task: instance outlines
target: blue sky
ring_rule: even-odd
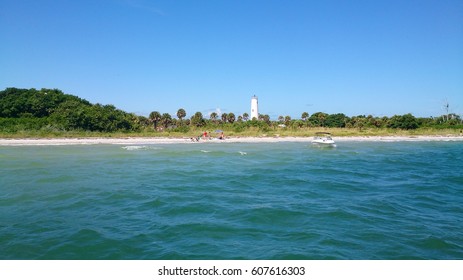
[[[269,114],[273,120],[280,115],[300,118],[302,112],[344,113],[349,116],[360,115],[389,116],[408,113],[425,117],[442,115],[446,99],[452,112],[463,114],[463,0],[412,1],[376,0],[337,1],[293,0],[289,1],[225,0],[154,1],[142,0],[0,0],[0,90],[7,87],[30,88],[57,88],[86,99],[93,103],[112,104],[121,109],[143,115],[153,111],[175,115],[178,108],[185,108],[188,117],[199,111],[206,115],[213,111],[241,114],[250,110],[250,97],[255,94],[259,97],[260,114]]]

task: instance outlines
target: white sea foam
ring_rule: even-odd
[[[121,148],[129,151],[144,150],[157,150],[162,148],[160,147],[149,146],[143,145],[131,145],[129,146],[124,146]]]
[[[145,150],[149,147],[145,146],[125,146],[121,148],[127,150],[129,151],[138,150]]]
[[[240,151],[238,152],[242,155],[247,155],[247,153],[245,152]]]

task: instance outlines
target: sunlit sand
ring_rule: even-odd
[[[60,138],[46,139],[42,138],[30,139],[0,139],[0,145],[4,146],[41,145],[84,145],[107,144],[137,145],[142,144],[171,144],[186,143],[190,144],[207,143],[266,143],[289,142],[305,142],[310,143],[313,137],[229,137],[224,140],[215,139],[207,140],[201,140],[197,142],[192,141],[191,138],[159,138],[149,137],[147,138]],[[332,137],[336,142],[355,141],[391,142],[398,141],[463,141],[463,136],[407,136],[368,136],[360,137],[356,136],[354,137]]]

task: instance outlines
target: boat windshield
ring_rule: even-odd
[[[315,135],[315,137],[320,138],[326,138],[331,139],[331,134],[326,132],[316,132]]]

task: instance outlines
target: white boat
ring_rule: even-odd
[[[313,141],[312,139],[312,144],[322,145],[327,146],[336,146],[335,143],[335,141],[331,138],[331,134],[327,132],[317,132],[315,135]]]

